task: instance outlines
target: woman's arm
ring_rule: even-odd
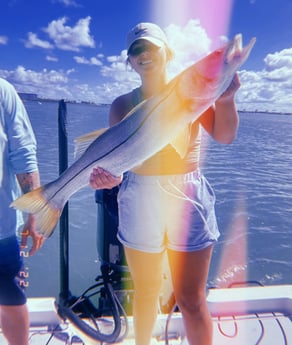
[[[236,106],[234,97],[236,92],[240,86],[239,76],[236,73],[231,83],[227,89],[217,100],[213,108],[211,108],[202,116],[201,123],[203,126],[213,139],[220,143],[225,144],[231,144],[236,137],[239,124],[239,118]]]

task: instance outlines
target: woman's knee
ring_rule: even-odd
[[[206,310],[207,306],[206,296],[205,292],[196,292],[198,293],[188,294],[182,294],[178,296],[176,296],[176,302],[180,310],[183,314],[193,315],[194,318],[197,315],[199,315]]]

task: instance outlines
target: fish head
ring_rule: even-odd
[[[231,82],[236,72],[239,68],[246,60],[255,42],[255,38],[251,40],[247,46],[243,48],[242,45],[242,35],[238,34],[229,42],[214,51],[193,65],[191,66],[180,75],[179,88],[179,93],[186,103],[194,106],[199,103],[209,102],[214,102],[227,88]]]

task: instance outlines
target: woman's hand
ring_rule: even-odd
[[[221,103],[229,101],[233,101],[236,92],[240,87],[240,82],[239,78],[238,73],[236,73],[233,78],[229,86],[228,87],[217,100],[216,103],[218,102]]]
[[[213,137],[213,139],[222,144],[229,144],[233,142],[236,137],[237,132],[239,124],[239,118],[235,102],[235,92],[239,89],[240,85],[240,81],[237,73],[236,73],[227,89],[222,94],[215,103],[215,114],[211,130],[209,130],[209,134]]]
[[[122,181],[123,177],[122,175],[118,177],[114,176],[107,171],[99,167],[98,168],[94,168],[90,176],[90,181],[89,181],[91,188],[96,189],[111,189],[116,186],[120,184]]]

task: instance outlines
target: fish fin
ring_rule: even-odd
[[[54,208],[44,197],[42,193],[44,187],[40,187],[36,189],[23,195],[17,199],[12,202],[10,206],[21,211],[35,215],[36,223],[36,228],[37,232],[47,238],[51,236],[56,226],[62,211],[62,210]]]
[[[191,134],[191,126],[190,124],[186,126],[183,131],[181,131],[177,137],[169,143],[175,149],[182,159],[184,158],[187,152],[189,145]]]
[[[74,157],[75,159],[81,156],[86,150],[92,142],[105,132],[109,128],[102,128],[86,134],[76,138],[74,141],[75,142]],[[136,112],[138,108],[139,108],[147,101],[145,100],[144,100],[136,106],[130,111],[126,114],[122,121],[126,119]]]
[[[74,153],[74,157],[75,159],[79,157],[85,152],[89,145],[93,143],[95,139],[96,139],[106,131],[109,129],[107,128],[102,128],[95,131],[86,134],[79,137],[74,140],[75,144]],[[139,107],[140,108],[146,101],[147,100],[144,100],[133,108],[134,109],[130,110],[122,120],[123,121],[135,113]]]
[[[100,135],[104,133],[108,128],[102,128],[86,134],[82,136],[78,137],[73,141],[75,142],[74,157],[75,159],[79,157],[83,154],[93,141],[97,139]]]

